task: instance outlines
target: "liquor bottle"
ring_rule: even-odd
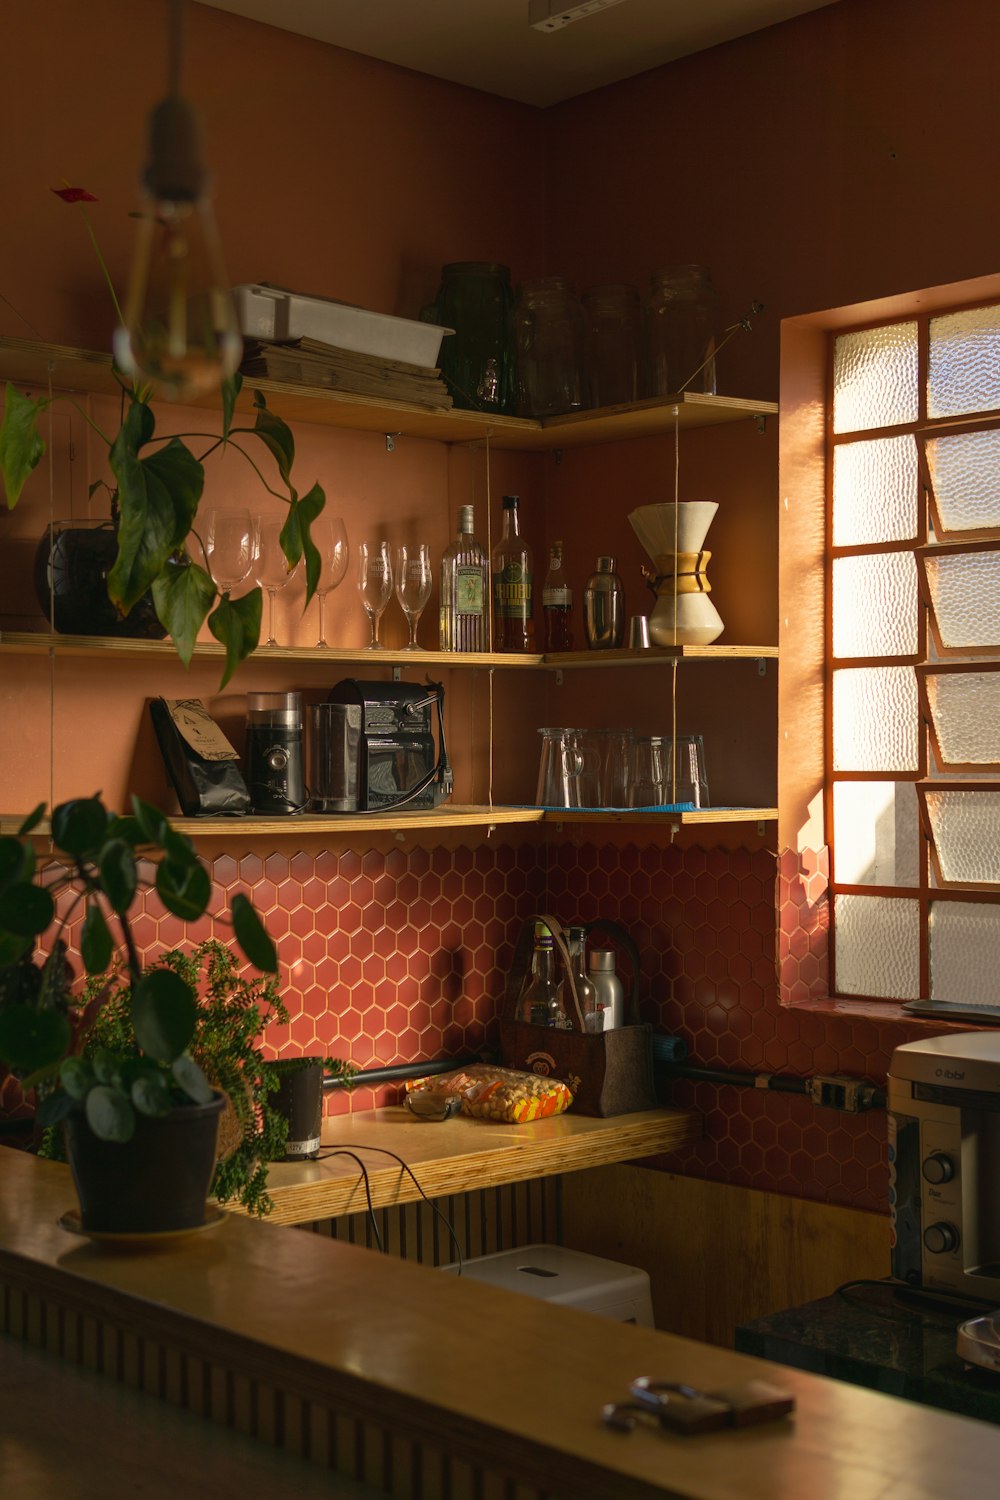
[[[576,992],[585,1030],[590,1033],[603,1031],[605,1022],[603,1004],[594,985],[587,972],[586,963],[586,929],[581,926],[570,926],[567,935],[567,944]],[[563,999],[563,1009],[570,1013],[572,1005],[572,996],[568,992]]]
[[[441,565],[439,633],[440,650],[460,652],[488,651],[487,611],[489,565],[485,551],[474,535],[474,513],[471,504],[459,507],[457,538],[444,552]]]
[[[543,923],[536,923],[531,976],[519,1000],[518,1019],[532,1024],[567,1029],[571,1024],[563,1010],[555,977],[553,941],[551,933]]]
[[[532,551],[521,535],[518,508],[519,496],[503,496],[503,526],[501,538],[492,555],[493,609],[493,650],[500,652],[529,652],[534,646]]]
[[[573,645],[572,620],[572,591],[567,584],[563,564],[563,544],[560,539],[551,544],[548,569],[543,587],[542,596],[545,650],[550,652],[571,650]]]

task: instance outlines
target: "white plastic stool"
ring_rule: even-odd
[[[641,1269],[562,1247],[545,1244],[534,1244],[463,1261],[461,1268],[455,1263],[440,1267],[444,1271],[475,1280],[558,1304],[574,1307],[616,1320],[653,1328],[654,1324],[648,1274]]]

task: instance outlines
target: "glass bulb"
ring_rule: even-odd
[[[113,346],[116,361],[125,375],[157,383],[159,395],[178,400],[190,399],[215,388],[238,367],[242,352],[242,339],[223,264],[220,246],[209,199],[202,196],[191,199],[147,199],[141,215],[124,325],[115,331]]]

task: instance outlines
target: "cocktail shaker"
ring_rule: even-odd
[[[589,649],[607,649],[621,647],[624,639],[625,623],[625,601],[623,584],[616,570],[616,559],[611,556],[599,556],[595,571],[588,580],[583,595],[585,635]]]

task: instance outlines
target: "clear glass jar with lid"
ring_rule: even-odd
[[[514,317],[521,415],[537,417],[564,413],[588,406],[585,364],[586,315],[568,282],[562,276],[551,276],[525,282],[521,288]]]
[[[597,408],[634,402],[637,398],[640,339],[640,306],[637,288],[623,284],[608,284],[592,287],[584,292],[582,300],[587,316],[587,372],[591,407]]]
[[[642,394],[647,397],[669,396],[682,390],[715,395],[717,391],[715,357],[718,317],[717,295],[708,271],[703,265],[689,264],[668,267],[652,272],[643,310],[644,359]]]

